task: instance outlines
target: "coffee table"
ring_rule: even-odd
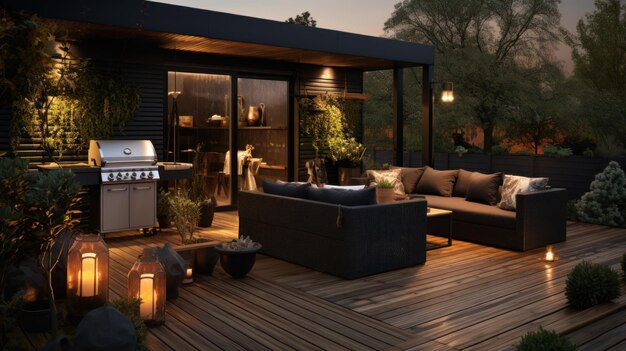
[[[448,210],[429,207],[427,211],[427,233],[432,233],[432,229],[437,228],[437,236],[447,235],[448,240],[448,244],[436,245],[431,245],[427,246],[427,250],[439,249],[440,248],[447,247],[452,245],[451,228],[451,216],[453,212]]]

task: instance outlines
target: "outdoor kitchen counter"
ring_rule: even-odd
[[[70,169],[76,176],[76,178],[82,186],[100,185],[101,170],[100,167],[94,167],[90,166],[86,163],[48,163],[44,164],[36,165],[36,168],[41,171],[48,171],[58,169]],[[174,164],[162,162],[156,163],[159,167],[160,180],[164,181],[191,178],[192,176],[192,165],[188,163],[180,163]]]

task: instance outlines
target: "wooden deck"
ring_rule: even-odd
[[[253,271],[246,279],[233,280],[218,267],[212,277],[197,277],[193,285],[180,287],[180,296],[167,304],[166,325],[150,329],[148,340],[151,349],[158,350],[280,350],[285,349],[308,350],[499,350],[512,349],[522,335],[542,326],[568,336],[582,350],[623,350],[626,346],[626,297],[586,310],[576,310],[568,307],[563,291],[567,274],[581,259],[606,264],[618,270],[621,257],[626,251],[626,230],[578,223],[568,223],[568,241],[554,246],[559,259],[550,265],[542,261],[543,249],[520,253],[457,241],[451,247],[428,251],[426,264],[355,280],[344,280],[266,256],[259,256]],[[154,237],[130,236],[107,239],[110,249],[111,298],[126,296],[127,273],[142,247],[180,241],[175,232],[170,230]],[[237,213],[217,213],[214,226],[202,232],[214,239],[226,240],[236,237]]]

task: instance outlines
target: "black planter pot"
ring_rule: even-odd
[[[216,246],[216,250],[220,255],[220,263],[225,272],[226,272],[234,278],[243,278],[250,272],[254,265],[256,257],[256,253],[261,249],[261,244],[257,248],[241,251],[230,251],[221,249]]]
[[[194,272],[199,274],[212,275],[215,267],[220,256],[217,251],[214,247],[209,247],[207,248],[200,248],[195,251],[195,261]]]
[[[46,332],[51,330],[51,312],[49,302],[48,300],[38,300],[30,302],[25,302],[21,307],[19,313],[19,323],[24,330],[28,332]]]
[[[170,227],[170,216],[164,215],[158,215],[157,218],[159,225],[160,228],[165,229]]]
[[[201,202],[200,211],[200,219],[198,225],[200,227],[210,227],[212,224],[214,218],[214,214],[216,206],[216,201],[213,197],[209,200]]]

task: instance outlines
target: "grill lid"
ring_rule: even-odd
[[[105,167],[110,167],[130,165],[156,165],[157,161],[157,155],[154,146],[150,140],[91,140],[88,153],[89,164],[92,166]]]

